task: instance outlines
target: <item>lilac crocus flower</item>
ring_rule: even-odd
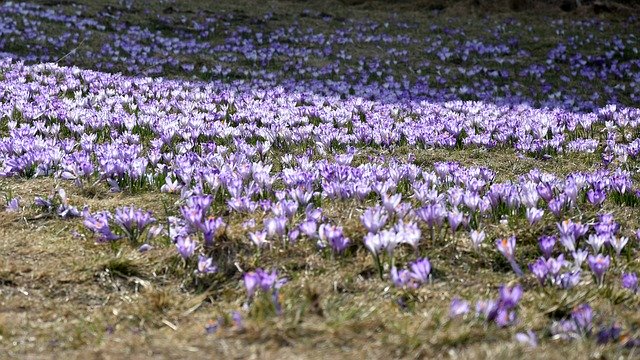
[[[517,284],[512,287],[508,287],[504,285],[500,286],[499,291],[499,302],[500,306],[510,310],[516,307],[523,295],[523,290],[521,285]]]
[[[496,244],[497,248],[502,255],[507,259],[516,275],[520,277],[523,275],[522,271],[518,265],[515,259],[515,252],[516,240],[514,236],[510,237],[496,240]]]
[[[369,208],[365,211],[361,217],[361,221],[368,232],[372,233],[376,233],[383,228],[387,221],[388,216],[385,211],[382,207],[376,206],[378,207]]]
[[[92,215],[87,210],[84,214],[85,218],[83,222],[84,226],[99,236],[98,241],[100,242],[113,241],[119,239],[120,237],[114,234],[111,230],[108,222],[110,214],[105,212]]]
[[[259,286],[260,282],[260,276],[258,273],[254,272],[248,272],[244,274],[243,278],[245,287],[247,291],[247,296],[251,299],[254,295]]]
[[[544,214],[544,210],[535,208],[527,208],[526,211],[526,217],[530,225],[534,225],[536,223],[541,219]]]
[[[533,348],[537,347],[538,343],[538,340],[536,334],[532,330],[529,330],[525,333],[520,332],[515,335],[515,340],[521,344],[525,344],[528,345]]]
[[[621,252],[628,242],[628,238],[626,237],[621,237],[613,236],[613,237],[609,242],[610,246],[614,249],[615,252],[617,257],[620,257]]]
[[[449,315],[452,318],[463,316],[467,314],[470,310],[470,307],[468,302],[459,298],[455,298],[451,300]]]
[[[267,239],[267,233],[264,231],[257,231],[259,232],[255,232],[249,233],[249,237],[253,244],[259,249],[267,246],[271,243],[265,239]]]
[[[202,229],[204,240],[204,246],[209,247],[213,246],[215,236],[220,228],[224,228],[225,224],[222,218],[216,218],[210,217],[205,219],[202,223]]]
[[[607,241],[607,237],[596,234],[591,234],[586,242],[587,244],[591,246],[595,254],[599,253],[602,247],[606,242]]]
[[[411,278],[409,270],[404,269],[398,270],[394,265],[390,271],[390,277],[395,287],[400,288],[404,288],[412,284]]]
[[[577,306],[572,310],[571,314],[571,318],[573,322],[574,322],[579,333],[584,335],[590,333],[592,326],[592,320],[593,312],[591,307],[587,304],[582,304]]]
[[[606,193],[604,190],[596,189],[592,189],[587,192],[587,198],[590,203],[594,205],[599,205],[603,203],[605,201],[606,197]]]
[[[149,244],[142,244],[138,249],[138,250],[140,253],[144,253],[152,249],[152,246]]]
[[[394,226],[394,230],[396,231],[397,237],[401,242],[408,244],[417,252],[418,247],[421,237],[421,232],[416,223],[411,222],[405,223],[401,220]]]
[[[285,232],[286,232],[287,218],[283,217],[278,217],[274,218],[268,218],[264,220],[264,224],[267,235],[270,238],[280,237],[284,236]]]
[[[588,264],[596,279],[598,285],[602,285],[603,283],[605,273],[610,265],[610,256],[604,256],[601,254],[595,256],[589,255],[587,260]]]
[[[195,250],[196,246],[196,241],[192,240],[190,236],[179,236],[176,240],[175,244],[178,252],[181,255],[183,259],[187,259],[192,256]]]
[[[458,228],[461,224],[463,220],[464,216],[464,214],[460,212],[459,212],[456,207],[453,211],[449,211],[447,215],[448,222],[451,229],[454,234]]]
[[[410,271],[411,269],[410,275],[415,281],[421,284],[425,284],[429,281],[431,270],[431,266],[430,262],[428,258],[422,258],[424,259],[419,259],[414,262],[410,264]]]
[[[347,248],[350,241],[348,238],[343,235],[342,227],[329,224],[321,224],[319,227],[319,238],[323,243],[323,248],[327,243],[335,253],[341,253]]]
[[[217,266],[214,265],[213,262],[212,258],[204,256],[205,255],[199,255],[197,267],[197,273],[202,275],[207,274],[215,273],[217,270]]]
[[[20,199],[16,197],[15,197],[8,201],[5,211],[10,212],[19,212],[20,210],[20,203],[19,201]]]
[[[478,231],[479,230],[474,230],[470,232],[470,236],[472,243],[473,246],[476,250],[480,248],[481,245],[485,238],[485,234],[484,230]]]
[[[544,258],[542,258],[537,260],[533,263],[529,265],[529,268],[531,272],[535,275],[540,284],[544,286],[548,273],[548,269]]]
[[[310,239],[314,239],[318,237],[317,228],[317,223],[313,220],[306,220],[299,225],[299,230]]]
[[[583,249],[581,249],[572,253],[572,256],[574,260],[574,268],[579,269],[587,258],[589,254],[587,250]]]
[[[636,274],[637,273],[624,273],[622,274],[621,283],[622,287],[629,290],[634,293],[637,293],[639,289],[638,282],[638,278]]]
[[[547,259],[551,257],[556,242],[556,238],[552,236],[551,236],[546,235],[542,236],[538,239],[539,247],[545,259]]]
[[[561,288],[566,290],[575,287],[579,283],[581,275],[581,270],[575,270],[577,271],[568,272],[558,275],[555,283]]]

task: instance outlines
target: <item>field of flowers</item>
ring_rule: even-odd
[[[634,15],[579,18],[540,14],[474,14],[458,18],[439,11],[392,11],[328,2],[161,1],[149,6],[133,1],[2,3],[0,7],[0,192],[5,210],[0,214],[0,358],[285,357],[426,358],[445,355],[454,358],[632,358],[640,352],[640,39],[640,21]]]

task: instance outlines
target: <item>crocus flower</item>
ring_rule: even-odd
[[[637,273],[624,273],[622,274],[621,283],[623,288],[628,289],[633,292],[637,293],[639,289],[638,282],[638,278],[636,274]]]
[[[214,265],[213,262],[212,258],[204,256],[205,255],[199,255],[197,267],[197,273],[202,274],[208,274],[215,273],[217,270],[217,266]]]
[[[545,259],[544,258],[540,258],[542,259],[539,259],[535,262],[529,265],[529,267],[530,271],[534,274],[540,283],[540,284],[544,286],[547,277],[548,271],[548,270]]]
[[[599,205],[603,203],[605,201],[606,197],[606,192],[603,190],[601,190],[592,189],[587,192],[587,198],[590,203],[594,205]]]
[[[382,207],[376,206],[378,207],[369,208],[365,211],[361,217],[361,221],[368,232],[372,233],[376,233],[383,228],[387,221],[388,217],[385,211]]]
[[[485,238],[485,234],[484,230],[478,231],[479,230],[474,230],[470,232],[470,236],[472,243],[473,246],[476,250],[480,248],[481,245]]]
[[[469,311],[470,307],[468,302],[459,298],[455,298],[451,300],[449,315],[452,319],[453,318],[466,315]]]
[[[617,257],[619,257],[623,249],[627,243],[629,238],[625,237],[619,237],[615,236],[610,240],[609,245],[613,248],[615,252]]]
[[[586,243],[590,245],[595,253],[599,253],[602,247],[605,243],[607,239],[603,236],[595,234],[591,234],[586,242]]]
[[[138,250],[141,254],[142,253],[149,251],[152,247],[151,245],[147,244],[142,244],[139,248]]]
[[[216,218],[210,217],[205,219],[202,223],[202,229],[204,240],[204,246],[209,247],[213,246],[215,236],[218,230],[225,226],[225,224],[222,218]]]
[[[595,256],[589,255],[587,260],[588,264],[596,279],[598,285],[602,285],[603,283],[605,273],[610,265],[610,256],[604,256],[601,254]]]
[[[520,332],[515,335],[515,340],[519,343],[528,345],[533,348],[537,347],[538,343],[538,340],[536,334],[531,330],[529,330],[525,333]]]
[[[428,283],[431,271],[431,265],[427,257],[422,259],[419,259],[414,262],[410,264],[410,271],[411,269],[410,275],[413,279],[421,284]]]
[[[401,219],[394,227],[397,237],[399,241],[410,245],[416,252],[421,238],[421,232],[417,225],[413,222],[404,223]]]
[[[247,294],[248,298],[252,298],[258,288],[260,281],[260,276],[258,273],[254,272],[248,272],[244,274],[243,278],[245,287],[247,291]]]
[[[498,239],[496,243],[497,248],[501,254],[503,254],[510,264],[513,270],[517,276],[522,276],[523,274],[515,259],[515,252],[516,240],[514,236],[508,238]]]
[[[580,269],[582,265],[587,258],[589,254],[587,250],[583,249],[581,249],[572,253],[572,256],[574,260],[574,268],[579,269]]]
[[[196,241],[192,240],[190,236],[179,236],[176,240],[175,244],[178,252],[182,257],[183,259],[187,259],[193,255],[196,245]]]
[[[526,217],[530,225],[534,225],[536,223],[541,219],[544,214],[544,210],[539,209],[535,208],[527,208],[526,211]]]
[[[510,310],[516,307],[523,295],[523,290],[521,285],[517,284],[512,287],[508,287],[504,285],[500,286],[499,291],[499,302],[500,306]]]
[[[575,323],[577,330],[580,334],[586,335],[591,331],[592,325],[592,308],[587,304],[582,304],[577,306],[572,310],[571,315],[571,320]]]
[[[552,236],[544,235],[545,236],[541,236],[538,240],[539,247],[545,259],[547,259],[551,257],[556,242],[556,238]]]
[[[253,232],[249,233],[249,237],[253,244],[259,249],[269,245],[269,241],[266,240],[268,234],[264,231],[259,231],[257,232]]]
[[[321,224],[318,231],[319,235],[319,239],[323,244],[323,248],[327,243],[335,253],[340,253],[344,251],[347,247],[350,241],[348,238],[343,235],[342,227],[329,224]]]
[[[5,211],[10,212],[16,212],[20,211],[20,203],[19,201],[20,199],[16,197],[15,197],[8,201]]]
[[[579,283],[581,275],[580,269],[575,271],[563,273],[557,276],[555,283],[561,288],[566,290],[575,287]]]

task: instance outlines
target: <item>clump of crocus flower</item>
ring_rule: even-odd
[[[350,242],[348,237],[344,236],[342,227],[330,224],[321,224],[318,229],[319,243],[320,247],[329,247],[335,254],[339,254],[343,252],[348,246]]]
[[[34,199],[34,205],[48,213],[52,213],[55,209],[56,214],[62,218],[69,218],[82,216],[80,212],[76,207],[70,205],[66,196],[66,192],[64,189],[60,188],[52,194],[47,197],[48,198],[36,197]]]
[[[244,273],[243,280],[247,293],[248,299],[248,304],[252,302],[257,295],[261,294],[269,298],[277,315],[281,314],[281,306],[279,296],[280,288],[287,282],[287,278],[279,278],[276,269],[269,273],[260,268],[259,268],[254,271]]]
[[[579,283],[581,275],[581,270],[578,268],[572,268],[572,270],[565,272],[561,272],[562,268],[567,268],[571,266],[571,262],[564,260],[564,254],[560,254],[557,258],[551,257],[546,259],[542,257],[529,265],[529,268],[543,287],[548,282],[563,289],[568,289],[574,287]]]
[[[156,219],[152,217],[152,213],[149,211],[144,211],[141,209],[134,209],[134,207],[123,207],[115,209],[114,221],[132,244],[137,244],[140,238],[149,225],[150,225],[156,221]]]
[[[500,286],[499,291],[499,297],[496,299],[480,300],[476,302],[476,316],[480,317],[489,322],[493,322],[500,327],[505,327],[514,324],[516,319],[516,308],[521,299],[523,294],[523,290],[521,285],[518,284],[510,287],[505,285]],[[465,315],[469,312],[469,303],[459,298],[454,298],[451,303],[450,308],[450,317],[457,317]]]
[[[86,207],[83,213],[84,220],[83,222],[84,226],[98,236],[97,242],[108,242],[116,240],[121,238],[121,237],[113,233],[109,225],[109,221],[112,219],[112,215],[108,212],[98,212],[91,215]]]
[[[575,307],[572,311],[569,319],[562,320],[557,322],[554,322],[551,327],[551,332],[554,338],[565,339],[572,339],[587,336],[591,333],[592,328],[593,312],[591,307],[587,304],[582,304]]]
[[[405,289],[410,288],[415,289],[429,282],[431,277],[431,264],[428,258],[423,258],[409,264],[409,269],[403,269],[399,270],[394,266],[391,268],[390,277],[396,287]]]

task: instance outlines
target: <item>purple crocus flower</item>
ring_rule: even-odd
[[[545,259],[547,259],[551,257],[556,242],[556,238],[552,236],[545,235],[540,237],[538,241],[539,245],[539,247]]]
[[[286,217],[278,217],[274,218],[268,218],[264,220],[264,224],[267,235],[270,238],[283,237],[286,231],[287,219]]]
[[[215,235],[217,234],[218,230],[225,226],[225,224],[222,218],[217,218],[209,217],[202,222],[202,228],[204,240],[204,246],[209,247],[213,246]]]
[[[478,231],[479,230],[474,230],[470,232],[470,236],[472,243],[473,246],[476,250],[480,248],[481,245],[485,238],[485,234],[484,230]]]
[[[341,253],[347,248],[350,241],[348,238],[343,235],[343,231],[342,227],[329,224],[321,224],[319,227],[319,238],[322,243],[323,248],[328,244],[335,253]]]
[[[190,236],[179,236],[176,240],[175,244],[178,252],[181,255],[183,259],[187,259],[192,256],[195,250],[196,246],[196,241],[192,240]]]
[[[410,275],[414,280],[421,284],[426,284],[429,280],[431,269],[431,265],[427,257],[422,259],[419,259],[414,262],[410,264],[410,271],[411,269]]]
[[[372,233],[376,233],[383,228],[387,221],[388,217],[383,208],[378,206],[378,207],[369,208],[365,211],[361,217],[361,221],[368,232]]]
[[[534,274],[540,283],[540,284],[544,286],[547,277],[548,271],[548,270],[545,259],[543,258],[542,258],[537,260],[533,263],[529,265],[529,267],[530,271]]]
[[[499,291],[499,302],[500,306],[509,310],[510,310],[516,307],[523,295],[523,290],[521,285],[518,284],[511,287],[508,287],[504,285],[500,286]]]
[[[577,271],[568,272],[558,275],[555,281],[558,286],[563,289],[570,289],[574,287],[579,283],[581,275],[581,270],[575,270]]]
[[[605,273],[610,265],[610,256],[604,256],[601,254],[595,256],[589,255],[587,260],[588,264],[596,279],[598,285],[602,285],[603,283]]]
[[[84,226],[99,236],[98,241],[100,242],[113,241],[119,239],[120,237],[114,234],[111,230],[108,222],[110,215],[108,212],[97,213],[93,215],[90,215],[87,209],[84,213],[85,218],[83,222]]]
[[[634,293],[637,293],[639,289],[638,282],[638,278],[636,274],[637,273],[624,273],[622,274],[621,283],[622,287],[629,290]]]
[[[520,278],[523,274],[515,259],[515,252],[516,240],[514,236],[508,238],[498,239],[496,243],[497,248],[501,254],[503,254],[510,264],[513,270]]]
[[[217,270],[217,266],[214,265],[213,262],[212,258],[204,256],[205,255],[199,255],[197,267],[197,273],[202,275],[207,274],[215,273]]]
[[[626,237],[621,237],[614,236],[610,239],[609,243],[612,248],[613,248],[615,252],[617,257],[620,257],[621,252],[628,242],[628,238]]]
[[[400,288],[404,288],[410,285],[410,284],[415,285],[415,283],[412,284],[410,274],[408,270],[404,269],[398,270],[394,265],[390,271],[390,277],[395,287]]]
[[[252,298],[256,292],[260,283],[260,276],[258,273],[254,272],[248,272],[244,274],[243,278],[245,287],[247,291],[247,294],[248,298]]]
[[[571,315],[571,320],[575,323],[577,331],[581,334],[586,335],[591,331],[592,325],[592,318],[593,314],[592,309],[588,304],[582,304],[577,306],[572,310]]]
[[[468,302],[459,298],[455,298],[451,300],[449,315],[452,319],[453,318],[466,315],[470,310],[470,307]]]
[[[520,332],[515,335],[515,340],[521,344],[526,344],[533,348],[537,347],[538,343],[538,340],[536,334],[532,330],[529,330],[525,333]]]
[[[605,201],[606,197],[606,192],[603,190],[596,189],[592,189],[587,192],[587,198],[590,203],[594,205],[599,205],[603,203]]]
[[[464,216],[464,214],[460,212],[456,209],[452,210],[454,211],[449,211],[447,215],[448,222],[451,229],[454,234],[458,228],[461,224],[463,220]]]
[[[15,197],[8,201],[5,211],[10,212],[19,212],[20,210],[20,203],[19,201],[20,199],[16,197]]]
[[[544,214],[544,210],[535,208],[527,208],[526,211],[526,217],[530,225],[534,225],[536,223],[541,219]]]

